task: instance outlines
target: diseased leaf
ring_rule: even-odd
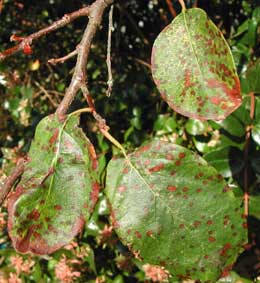
[[[8,225],[9,234],[16,250],[23,253],[30,252],[37,254],[48,254],[53,252],[70,241],[76,234],[80,232],[84,224],[84,221],[88,219],[98,196],[99,186],[96,179],[96,169],[97,165],[94,148],[90,142],[85,136],[81,129],[77,127],[78,122],[78,118],[72,117],[64,124],[59,123],[55,115],[50,115],[42,120],[37,126],[35,136],[29,152],[29,161],[26,166],[25,171],[15,193],[10,197],[8,205],[9,214]]]
[[[158,141],[153,141],[128,156],[128,160],[121,158],[111,160],[108,166],[106,186],[106,194],[111,205],[112,213],[112,221],[116,231],[121,239],[132,251],[136,257],[146,263],[165,267],[171,274],[173,280],[190,278],[204,282],[216,282],[222,272],[230,269],[247,238],[246,224],[241,206],[241,199],[236,198],[221,176],[214,168],[209,166],[202,158],[183,147],[166,142]]]
[[[186,10],[176,17],[171,24],[166,27],[159,35],[155,41],[152,52],[152,72],[154,80],[163,98],[175,111],[189,117],[204,120],[212,119],[215,120],[222,120],[236,109],[241,103],[240,88],[240,84],[230,49],[221,33],[203,10],[196,8]]]

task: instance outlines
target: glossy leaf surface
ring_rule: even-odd
[[[240,84],[230,49],[221,33],[203,10],[196,8],[186,10],[176,17],[171,24],[166,27],[159,35],[155,41],[152,52],[152,72],[154,80],[162,96],[171,108],[185,116],[205,120],[209,119],[218,120],[222,120],[236,109],[241,103],[240,88]]]
[[[43,119],[37,126],[34,139],[29,152],[29,161],[26,166],[25,171],[15,193],[10,197],[8,207],[9,213],[8,226],[9,234],[12,240],[14,246],[20,253],[32,252],[38,254],[49,254],[66,244],[81,230],[85,222],[89,217],[98,196],[99,187],[95,175],[95,170],[97,166],[94,148],[82,131],[78,126],[78,118],[72,117],[64,124],[60,124],[55,116],[51,115]]]
[[[154,141],[149,144],[140,148],[128,156],[129,160],[123,158],[113,159],[108,166],[106,189],[106,193],[112,207],[113,225],[120,238],[132,251],[136,257],[146,263],[164,266],[171,274],[173,279],[183,279],[188,278],[201,280],[201,282],[215,282],[220,276],[222,271],[228,269],[235,260],[242,246],[246,241],[245,221],[242,216],[241,200],[236,198],[221,176],[201,158],[183,147],[166,142]]]
[[[260,145],[260,99],[259,97],[255,97],[255,117],[252,130],[252,137],[255,142],[259,145]]]

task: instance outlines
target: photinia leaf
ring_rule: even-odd
[[[155,41],[152,52],[152,72],[154,80],[163,98],[175,111],[189,117],[204,120],[212,119],[215,120],[222,120],[236,109],[241,103],[240,88],[240,84],[230,49],[223,36],[218,29],[203,10],[196,8],[186,10],[176,17],[171,24],[166,27],[159,35]]]
[[[188,279],[201,280],[201,282],[216,282],[222,273],[230,269],[247,238],[246,224],[241,206],[241,199],[236,198],[221,176],[215,169],[207,164],[205,160],[183,147],[166,142],[158,141],[153,141],[129,155],[127,159],[122,158],[112,159],[108,166],[106,186],[106,194],[111,205],[112,215],[112,223],[123,243],[127,245],[137,258],[148,264],[162,266],[171,273],[172,279]]]
[[[29,155],[29,161],[26,166],[25,171],[20,182],[17,187],[16,191],[11,195],[8,205],[9,214],[8,225],[9,234],[16,250],[23,253],[30,252],[37,254],[48,254],[53,252],[69,242],[83,227],[84,223],[89,217],[95,203],[98,197],[99,187],[96,178],[96,173],[97,163],[94,149],[92,145],[78,126],[78,117],[71,117],[62,125],[53,114],[41,120],[37,127],[34,139],[30,148]]]

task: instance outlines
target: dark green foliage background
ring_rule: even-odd
[[[231,46],[232,51],[242,84],[243,105],[224,121],[218,122],[202,122],[185,118],[172,111],[160,97],[152,79],[149,67],[152,44],[159,33],[172,19],[165,1],[151,1],[123,0],[115,2],[114,15],[114,28],[112,43],[112,61],[114,80],[114,87],[111,97],[106,97],[107,68],[105,63],[106,51],[108,12],[105,14],[101,30],[97,33],[87,68],[90,91],[95,100],[97,110],[107,121],[113,135],[129,150],[140,145],[153,136],[163,137],[197,152],[211,164],[236,188],[243,188],[244,180],[243,172],[245,163],[244,153],[246,126],[253,124],[253,134],[249,144],[249,166],[248,175],[250,191],[252,195],[252,215],[249,220],[250,240],[257,244],[240,256],[234,268],[233,279],[227,282],[235,282],[238,274],[243,277],[242,282],[254,282],[259,272],[254,267],[258,262],[255,252],[259,247],[259,236],[260,152],[260,112],[259,79],[259,66],[247,71],[256,61],[259,56],[260,44],[259,39],[260,5],[259,1],[240,1],[200,0],[199,7],[205,9],[213,21],[222,31]],[[73,71],[75,58],[61,65],[53,66],[47,64],[48,59],[63,56],[73,50],[80,40],[86,23],[86,19],[79,19],[73,23],[35,42],[33,46],[33,53],[30,57],[20,53],[0,63],[0,76],[4,76],[5,85],[0,83],[0,135],[2,172],[3,177],[9,173],[18,157],[25,154],[28,150],[37,124],[41,118],[55,111],[55,104],[59,103]],[[130,256],[129,252],[113,234],[104,239],[101,232],[108,223],[108,207],[102,192],[99,201],[90,223],[78,239],[79,248],[88,246],[90,253],[75,269],[83,272],[77,282],[95,282],[96,277],[103,278],[107,282],[145,282],[144,274],[136,260]],[[12,33],[19,35],[27,35],[48,25],[54,20],[62,17],[64,13],[69,13],[93,1],[63,1],[59,0],[41,1],[6,1],[0,16],[0,50],[10,47],[9,38]],[[54,266],[65,253],[68,258],[75,258],[75,252],[61,249],[49,258],[34,258],[36,263],[31,276],[23,275],[23,282],[55,282]],[[100,179],[104,180],[104,169],[112,154],[113,149],[97,130],[91,115],[82,115],[81,126],[96,147],[100,165]],[[9,257],[15,254],[7,237],[6,227],[3,225],[1,232],[0,256],[2,257],[0,268],[2,272],[7,274],[15,271],[10,265]],[[249,118],[250,102],[248,95],[250,91],[256,92],[256,108],[254,122]],[[87,105],[79,94],[70,110],[74,110]],[[179,13],[180,5],[174,0],[173,5]],[[34,70],[36,60],[39,60],[39,68]],[[189,8],[193,1],[186,1]],[[7,217],[4,207],[1,212]],[[241,190],[237,189],[237,194],[242,195]]]

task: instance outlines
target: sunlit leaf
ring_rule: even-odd
[[[216,282],[222,272],[230,269],[241,249],[242,244],[246,242],[246,225],[241,206],[241,199],[235,197],[232,191],[215,169],[207,164],[202,158],[183,147],[166,142],[158,141],[153,141],[128,156],[128,160],[124,158],[112,159],[108,166],[106,189],[106,193],[111,205],[112,212],[112,222],[118,235],[134,254],[139,259],[146,263],[163,266],[171,273],[173,279],[196,279],[202,282]]]
[[[163,98],[175,111],[192,118],[204,119],[222,120],[236,109],[241,103],[240,88],[240,84],[230,49],[221,33],[203,10],[197,8],[193,8],[185,11],[175,18],[172,23],[161,32],[155,41],[152,53],[152,71],[154,80]]]

